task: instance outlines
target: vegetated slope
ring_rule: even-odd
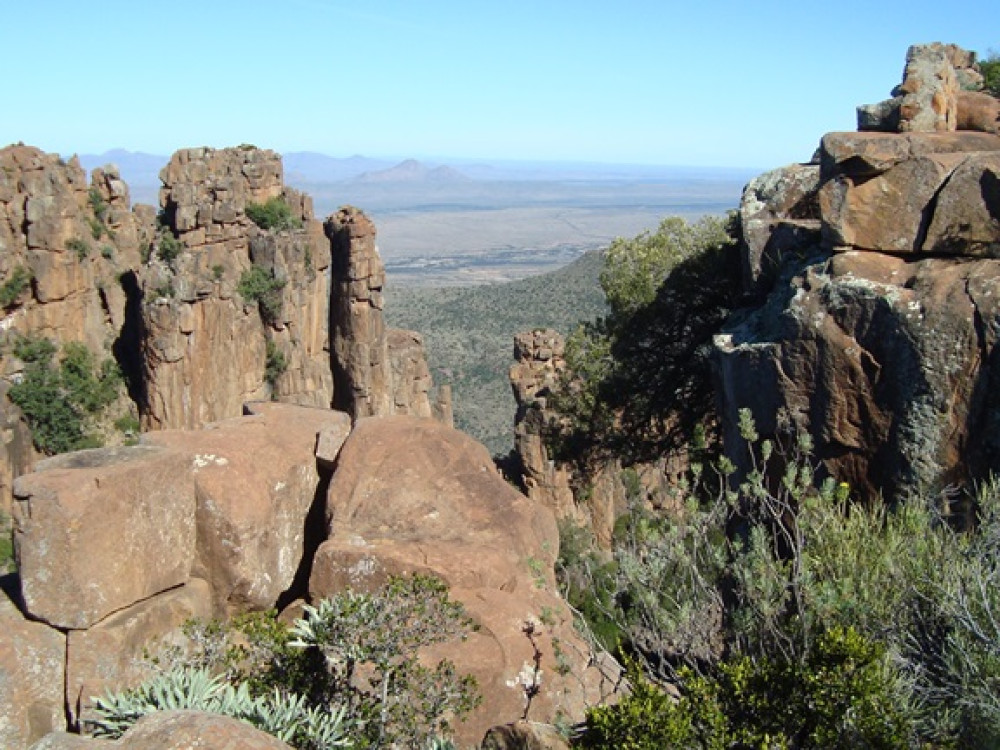
[[[515,405],[508,381],[508,370],[513,361],[513,335],[522,330],[551,327],[568,334],[581,322],[605,313],[605,303],[598,279],[603,263],[603,251],[590,251],[560,270],[508,283],[487,286],[436,288],[420,287],[387,287],[386,311],[389,325],[418,331],[423,334],[435,383],[452,383],[456,426],[483,442],[494,454],[505,453],[512,447]]]

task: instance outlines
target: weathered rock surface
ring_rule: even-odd
[[[811,433],[826,470],[866,498],[937,489],[983,476],[1000,458],[990,425],[997,423],[995,344],[1000,324],[1000,305],[997,301],[1000,248],[1000,137],[981,132],[912,132],[904,133],[830,133],[821,140],[818,199],[823,241],[805,240],[785,254],[782,274],[764,303],[734,318],[716,342],[720,395],[728,454],[737,458],[746,454],[737,430],[739,408],[750,408],[761,434],[769,438],[790,427]],[[935,45],[932,66],[915,72],[912,81],[938,76],[936,65],[971,65],[955,48]],[[751,195],[750,212],[787,211],[779,197]],[[950,122],[951,112],[935,103],[927,108]],[[757,243],[771,241],[765,230]]]
[[[35,472],[15,480],[14,533],[15,554],[21,578],[23,597],[29,614],[60,628],[86,629],[113,612],[185,582],[189,578],[195,547],[195,496],[190,462],[183,453],[152,446],[101,449],[65,454],[39,463]]]
[[[1000,100],[987,93],[972,91],[960,91],[957,99],[958,129],[966,131],[979,131],[996,134],[1000,134]]]
[[[20,611],[0,591],[0,630],[4,634],[0,638],[0,746],[13,749],[26,747],[46,734],[65,725],[65,718],[62,685],[64,677],[64,659],[67,639],[62,633],[42,623],[26,620]]]
[[[239,415],[244,401],[274,396],[283,401],[328,407],[334,395],[327,340],[329,246],[312,214],[312,200],[283,185],[281,158],[271,151],[244,147],[218,150],[203,148],[178,151],[161,173],[161,207],[169,230],[183,246],[179,256],[165,263],[156,248],[144,275],[143,331],[144,421],[151,428],[193,427]],[[282,199],[300,228],[264,231],[247,217],[247,206],[272,199]],[[252,268],[264,273],[276,287],[265,304],[243,299],[238,290],[241,280]],[[266,383],[265,366],[280,354],[285,368]]]
[[[222,750],[291,750],[290,746],[244,722],[216,714],[188,711],[164,711],[150,714],[139,721],[119,739],[114,741],[90,738],[62,732],[49,734],[33,746],[32,750],[117,750]]]
[[[332,260],[330,319],[334,381],[335,407],[351,414],[355,419],[396,414],[435,418],[447,424],[452,424],[450,394],[439,396],[435,406],[431,406],[430,395],[433,386],[421,337],[418,333],[387,328],[383,314],[385,270],[377,250],[375,227],[364,213],[353,207],[345,207],[327,219],[323,226],[330,241]]]
[[[820,167],[815,164],[795,164],[768,172],[754,179],[745,187],[740,207],[742,275],[745,293],[758,296],[772,285],[784,255],[791,249],[818,240],[820,224],[817,192],[820,184]]]
[[[972,105],[972,100],[965,98],[967,92],[982,89],[983,78],[976,65],[975,54],[952,44],[935,43],[915,45],[908,49],[902,82],[891,91],[893,98],[876,104],[858,106],[858,130],[867,131],[932,133],[953,131],[957,129],[982,130],[974,115],[971,119],[968,111],[963,115],[963,108]]]
[[[374,225],[360,210],[347,207],[327,219],[324,226],[331,243],[332,264],[331,333],[336,407],[349,413],[355,418],[393,414],[392,374],[388,354],[382,292],[385,281],[385,272],[376,247],[376,234]]]
[[[191,574],[210,582],[215,600],[215,614],[222,616],[273,607],[281,594],[290,587],[299,568],[305,548],[307,519],[321,481],[315,456],[318,434],[327,434],[326,449],[335,461],[338,435],[341,444],[349,431],[350,418],[342,412],[266,402],[252,405],[253,414],[216,423],[196,431],[169,430],[145,434],[143,443],[160,446],[184,455],[193,474],[193,489],[196,496],[197,541]]]
[[[553,511],[558,518],[573,517],[576,511],[569,467],[557,464],[550,458],[545,442],[546,429],[550,414],[547,410],[547,400],[558,384],[560,375],[565,366],[563,337],[554,330],[547,329],[518,333],[514,340],[514,362],[509,371],[509,378],[518,408],[515,417],[515,442],[514,451],[520,463],[519,472],[523,488],[528,497]]]
[[[548,724],[540,724],[535,722],[519,721],[514,723],[491,728],[485,736],[480,746],[481,750],[569,750],[570,745],[567,739],[560,734],[556,727]]]
[[[994,257],[1000,232],[1000,212],[997,208],[997,177],[1000,137],[983,133],[927,134],[898,135],[867,133],[848,134],[836,133],[825,136],[821,142],[822,187],[818,190],[823,241],[829,248],[852,248],[899,254],[941,254]]]
[[[475,674],[487,701],[458,730],[460,744],[474,743],[501,717],[520,718],[525,708],[524,670],[530,670],[535,653],[525,627],[528,622],[541,652],[542,690],[532,701],[530,719],[551,720],[559,710],[571,716],[581,716],[586,701],[598,699],[603,685],[599,670],[587,664],[587,650],[574,633],[569,612],[554,591],[552,567],[559,541],[553,514],[512,489],[500,478],[485,448],[463,434],[430,420],[396,416],[360,420],[343,448],[327,497],[330,538],[320,546],[313,564],[309,593],[315,599],[350,587],[376,587],[392,573],[433,572],[450,585],[452,596],[462,602],[481,628],[464,642],[447,644],[433,653],[453,659],[460,671]],[[556,662],[557,646],[571,671],[564,677]]]
[[[91,698],[104,695],[106,691],[134,687],[152,675],[149,665],[143,661],[144,653],[169,645],[181,647],[187,642],[181,632],[185,623],[191,620],[209,621],[213,615],[211,587],[204,581],[192,578],[184,585],[157,595],[111,615],[87,630],[72,630],[67,634],[65,703],[71,724],[77,725],[91,717]]]
[[[982,474],[1000,460],[1000,446],[992,428],[1000,414],[995,396],[999,375],[994,354],[1000,322],[1000,261],[984,260],[956,263],[940,259],[908,261],[880,254],[848,252],[806,267],[776,292],[767,305],[755,311],[718,342],[728,447],[741,444],[735,427],[738,407],[750,408],[763,435],[780,433],[778,421],[785,414],[794,426],[815,436],[818,455],[830,473],[866,497],[889,496],[962,482]]]

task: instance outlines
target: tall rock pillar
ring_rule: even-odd
[[[376,231],[373,223],[358,208],[344,207],[325,221],[324,228],[331,247],[331,289],[330,314],[331,362],[334,375],[334,408],[348,412],[355,419],[368,416],[385,415],[394,413],[392,378],[383,308],[384,267],[376,249]]]

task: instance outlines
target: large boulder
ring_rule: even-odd
[[[96,739],[62,732],[50,734],[32,746],[32,750],[195,750],[291,750],[290,746],[242,721],[220,715],[193,711],[164,711],[152,713],[140,720],[118,740]]]
[[[310,510],[316,502],[321,479],[315,455],[318,434],[323,434],[326,454],[331,463],[350,430],[350,418],[342,412],[276,403],[264,402],[250,405],[253,414],[218,422],[196,431],[171,430],[144,435],[145,444],[163,446],[186,456],[193,472],[194,491],[197,498],[197,542],[192,574],[207,580],[213,589],[216,613],[220,615],[271,608],[295,580],[306,548]],[[315,534],[321,533],[322,515],[315,520]]]
[[[957,126],[957,97],[959,90],[958,78],[955,71],[955,61],[962,51],[953,45],[944,45],[940,43],[913,45],[907,51],[903,80],[895,93],[903,98],[900,103],[900,132],[937,132],[955,130]]]
[[[64,678],[65,635],[43,623],[28,621],[14,604],[0,591],[0,629],[4,635],[0,639],[0,746],[14,750],[25,748],[49,732],[66,727],[62,686]]]
[[[590,653],[573,630],[570,612],[554,590],[553,565],[559,542],[553,513],[517,492],[499,476],[486,449],[464,434],[429,420],[398,416],[360,420],[344,446],[326,499],[330,538],[317,551],[309,583],[313,600],[350,588],[375,589],[392,574],[427,573],[443,578],[480,627],[465,640],[436,647],[430,653],[452,659],[460,672],[476,675],[486,703],[458,728],[457,739],[464,744],[476,743],[497,720],[522,716],[538,647],[541,690],[530,704],[531,719],[552,720],[559,712],[576,718],[610,686],[589,659]]]
[[[1000,152],[1000,136],[970,132],[947,134],[919,134],[835,133],[826,135],[821,142],[821,186],[818,192],[823,241],[828,248],[849,248],[896,254],[936,255],[940,254],[995,257],[1000,236],[1000,212],[996,183]]]
[[[64,630],[89,628],[112,612],[184,583],[189,578],[195,549],[195,494],[191,460],[183,453],[152,445],[82,451],[58,456],[38,463],[35,473],[19,477],[14,486],[14,545],[27,613]]]

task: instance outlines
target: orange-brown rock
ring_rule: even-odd
[[[429,395],[432,384],[431,374],[427,364],[422,335],[416,332],[390,328],[387,332],[387,344],[393,387],[393,414],[410,415],[428,418],[433,416]]]
[[[375,226],[361,211],[347,206],[326,220],[324,227],[331,244],[332,268],[332,289],[330,315],[334,378],[334,405],[356,418],[393,414],[393,390],[384,317],[382,291],[385,281],[384,267],[377,251]]]
[[[282,593],[290,587],[300,566],[305,547],[307,518],[321,480],[314,453],[318,434],[339,435],[341,443],[349,430],[350,420],[346,414],[329,410],[266,402],[252,405],[252,415],[225,420],[195,431],[172,430],[149,433],[142,438],[146,444],[161,446],[183,454],[192,468],[197,505],[197,541],[191,574],[207,580],[213,589],[216,614],[221,616],[273,607]]]
[[[480,746],[480,750],[570,750],[570,743],[554,725],[523,721],[519,721],[510,724],[494,727],[488,731]]]
[[[64,701],[61,687],[64,677],[65,635],[44,624],[27,620],[4,593],[0,592],[0,721],[0,746],[14,750],[27,747],[48,733],[65,726]]]
[[[900,105],[900,132],[938,132],[955,130],[957,126],[957,97],[959,86],[954,63],[969,56],[954,45],[932,44],[912,45],[907,52],[903,80],[896,92],[902,97]]]
[[[1000,100],[988,93],[975,91],[960,91],[958,95],[958,129],[968,131],[979,131],[996,134],[1000,134]]]
[[[985,133],[923,134],[900,135],[862,133],[854,134],[829,134],[823,138],[821,152],[823,184],[818,193],[824,243],[831,248],[851,248],[898,254],[944,254],[978,256],[993,256],[1000,238],[1000,221],[996,217],[996,200],[993,189],[1000,152],[1000,137]]]
[[[13,510],[15,552],[26,609],[30,616],[64,629],[88,628],[113,612],[185,582],[189,578],[195,550],[195,498],[191,463],[183,453],[151,445],[125,448],[108,448],[65,454],[38,463],[35,473],[19,477],[14,485],[15,503]]]
[[[239,415],[243,401],[270,397],[311,406],[329,406],[334,395],[327,336],[329,293],[325,273],[330,261],[329,246],[313,216],[311,199],[283,185],[281,159],[275,152],[246,147],[217,150],[204,148],[178,151],[162,172],[161,208],[169,229],[183,246],[179,256],[167,263],[157,258],[157,250],[143,273],[143,420],[149,428],[192,427]],[[282,198],[301,228],[262,230],[247,217],[247,205]],[[243,299],[239,292],[240,281],[253,267],[262,271],[280,288],[266,305]],[[271,384],[264,378],[269,352],[284,361],[284,371],[273,373]]]
[[[92,698],[134,687],[153,675],[144,656],[171,645],[182,649],[187,641],[181,629],[190,620],[209,621],[213,616],[211,588],[204,580],[192,579],[182,586],[162,593],[114,613],[87,630],[72,630],[68,632],[65,658],[66,664],[65,703],[71,724],[76,725],[92,717]]]
[[[577,516],[571,484],[571,472],[568,466],[557,464],[550,457],[545,442],[550,414],[547,410],[547,400],[558,384],[560,375],[565,367],[563,337],[554,330],[546,329],[519,333],[514,338],[514,362],[509,371],[509,378],[518,408],[515,417],[515,454],[518,458],[520,481],[528,497],[550,509],[560,518]]]
[[[603,685],[600,670],[588,665],[587,650],[573,631],[571,615],[554,591],[553,564],[559,541],[552,512],[516,492],[500,478],[485,448],[461,433],[430,420],[396,416],[360,420],[344,446],[327,497],[330,538],[321,545],[314,560],[309,591],[314,600],[350,587],[375,587],[393,573],[432,572],[449,584],[452,596],[462,602],[481,628],[464,642],[447,644],[431,652],[454,660],[460,672],[474,673],[487,700],[459,729],[457,738],[462,745],[476,742],[500,718],[518,719],[525,710],[525,690],[533,676],[534,639],[541,653],[540,693],[532,700],[529,718],[550,721],[558,711],[578,718],[587,702],[598,699]],[[569,674],[559,666],[558,659],[565,660]]]
[[[152,750],[196,750],[291,750],[289,745],[245,722],[220,715],[193,711],[161,711],[152,713],[140,720],[118,740],[96,739],[63,732],[49,734],[33,746],[32,750]]]

